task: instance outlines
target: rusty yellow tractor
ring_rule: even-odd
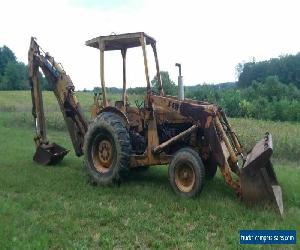
[[[43,51],[33,37],[31,41],[28,55],[29,65],[29,76],[31,87],[33,109],[32,113],[35,121],[36,134],[35,138],[36,150],[33,159],[40,164],[51,165],[58,163],[69,152],[64,148],[47,140],[41,88],[37,72],[41,69],[52,89],[56,97],[67,127],[77,157],[84,155],[86,169],[92,182],[102,185],[106,185],[122,181],[131,173],[130,169],[145,168],[150,166],[161,165],[168,167],[168,173],[171,186],[178,195],[186,197],[194,197],[201,193],[206,180],[215,176],[218,166],[225,181],[234,191],[239,198],[250,203],[255,203],[262,200],[269,200],[274,202],[281,214],[283,213],[282,194],[270,158],[273,152],[271,135],[267,132],[263,139],[256,144],[249,153],[245,154],[239,139],[230,124],[223,109],[211,103],[186,99],[181,96],[165,96],[161,79],[155,39],[142,32],[97,37],[86,42],[87,45],[100,51],[100,67],[101,93],[94,94],[94,102],[92,106],[92,121],[88,122],[85,117],[75,95],[75,89],[71,79],[60,64],[56,62],[50,54]],[[138,103],[134,106],[129,103],[126,92],[126,56],[128,48],[140,47],[143,55],[146,86],[146,91],[143,103]],[[104,73],[104,52],[120,50],[123,61],[123,89],[121,99],[113,103],[109,103],[106,91]],[[154,93],[151,87],[148,70],[147,47],[152,48],[155,61],[158,93]]]

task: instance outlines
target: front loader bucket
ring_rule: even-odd
[[[276,203],[278,209],[281,215],[283,215],[283,211],[282,192],[281,188],[278,183],[270,158],[273,152],[272,137],[270,133],[266,133],[265,137],[253,147],[253,148],[248,154],[245,162],[242,168],[240,177],[242,194],[243,200],[250,204],[255,202],[264,201],[268,200]]]
[[[70,151],[54,143],[50,143],[52,144],[42,144],[38,146],[34,155],[33,160],[40,164],[45,165],[54,165],[61,161],[64,157],[64,156]]]

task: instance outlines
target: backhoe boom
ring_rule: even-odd
[[[80,157],[83,153],[82,147],[83,149],[84,136],[87,130],[88,125],[79,103],[74,94],[74,86],[70,77],[66,73],[61,65],[57,63],[49,53],[44,53],[34,38],[31,38],[30,48],[28,53],[29,79],[31,87],[32,101],[33,106],[32,113],[35,120],[36,132],[35,142],[38,149],[34,157],[35,160],[44,164],[50,164],[59,160],[61,160],[68,151],[54,143],[50,144],[47,139],[46,128],[42,96],[42,92],[38,76],[39,68],[41,69],[51,87],[51,88],[55,95],[67,126],[76,155]]]

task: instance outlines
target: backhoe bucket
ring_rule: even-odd
[[[242,194],[243,200],[250,204],[255,202],[268,200],[276,203],[278,209],[281,215],[283,215],[283,211],[282,192],[281,188],[278,183],[270,158],[273,152],[272,137],[270,133],[266,133],[265,137],[253,147],[253,148],[248,154],[245,161],[244,165],[241,170],[241,177],[240,175]]]
[[[50,143],[52,144],[42,144],[38,146],[34,155],[33,160],[40,164],[45,165],[54,165],[61,161],[64,157],[64,156],[70,151],[54,143]]]

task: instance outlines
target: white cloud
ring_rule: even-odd
[[[90,88],[99,83],[99,51],[84,45],[85,41],[96,36],[109,34],[113,32],[117,33],[143,31],[156,38],[161,69],[169,71],[172,78],[176,81],[177,71],[174,65],[176,61],[182,63],[185,84],[189,84],[233,81],[235,76],[234,68],[237,63],[254,58],[261,60],[287,53],[295,53],[299,51],[300,38],[298,27],[300,16],[298,15],[299,5],[298,1],[260,1],[256,0],[248,1],[215,1],[148,1],[138,2],[130,1],[127,6],[101,8],[101,4],[94,8],[86,8],[66,0],[39,1],[35,0],[19,1],[15,0],[1,1],[0,30],[0,46],[6,44],[15,52],[19,60],[26,62],[30,36],[36,36],[40,45],[62,63],[64,67],[71,77],[77,89]],[[141,49],[128,50],[128,82],[133,86],[145,84]],[[106,54],[106,79],[107,85],[121,86],[121,57],[119,53],[107,53]],[[151,66],[151,79],[155,73]],[[151,59],[151,51],[149,47],[148,54]]]

